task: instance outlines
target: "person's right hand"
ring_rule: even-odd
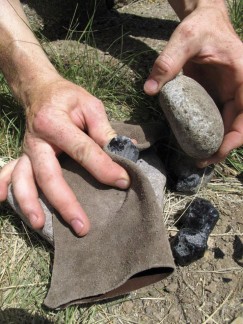
[[[223,141],[217,152],[212,156],[205,160],[198,161],[197,166],[203,168],[211,164],[217,163],[225,159],[232,150],[243,145],[243,46],[242,42],[236,34],[230,22],[224,1],[180,1],[170,0],[176,7],[186,3],[191,7],[192,2],[201,4],[184,18],[175,30],[165,48],[158,57],[155,62],[151,72],[144,86],[145,92],[150,95],[156,95],[165,83],[171,80],[183,69],[185,74],[200,83],[216,102],[222,114],[225,132]]]
[[[99,181],[105,184],[123,189],[127,188],[130,183],[128,174],[122,167],[115,163],[111,159],[101,148],[116,135],[109,123],[102,102],[80,87],[58,76],[54,80],[45,83],[33,92],[29,99],[29,103],[26,110],[27,114],[27,127],[23,145],[24,154],[18,160],[10,162],[0,171],[0,201],[6,200],[8,185],[12,182],[15,197],[23,213],[29,220],[34,230],[43,227],[45,221],[44,214],[39,202],[36,184],[39,186],[52,206],[58,211],[66,222],[72,227],[76,234],[81,236],[87,234],[90,226],[87,216],[70,188],[63,178],[61,168],[57,159],[57,155],[64,151],[95,177]]]

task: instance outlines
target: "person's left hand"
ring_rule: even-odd
[[[225,129],[225,133],[223,141],[218,151],[210,158],[204,161],[199,161],[198,166],[205,167],[210,164],[219,162],[226,158],[230,151],[235,148],[240,147],[243,143],[243,44],[235,33],[225,10],[218,8],[208,6],[204,8],[198,8],[186,17],[176,29],[164,50],[156,60],[151,73],[146,82],[144,88],[145,92],[149,95],[153,95],[157,94],[163,85],[167,82],[172,79],[184,68],[184,73],[199,82],[208,92],[214,99],[221,111]]]
[[[50,76],[51,82],[46,74],[44,81],[40,80],[39,85],[29,87],[28,105],[26,105],[26,129],[23,146],[23,155],[17,160],[6,165],[0,172],[0,202],[7,198],[9,184],[12,184],[14,195],[21,211],[29,221],[33,229],[41,229],[45,223],[45,215],[38,198],[37,186],[43,193],[48,201],[59,213],[67,224],[69,224],[78,236],[86,235],[90,228],[88,217],[71,188],[65,180],[57,157],[64,152],[77,162],[81,167],[85,169],[98,181],[104,184],[126,190],[130,184],[130,179],[125,169],[111,159],[101,148],[117,135],[108,121],[103,103],[88,92],[83,88],[64,79],[56,73]]]

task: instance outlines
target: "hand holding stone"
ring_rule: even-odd
[[[209,3],[199,6],[186,17],[176,29],[164,50],[159,56],[155,62],[152,71],[145,84],[144,89],[147,94],[152,95],[157,94],[165,83],[171,80],[184,68],[184,73],[200,83],[212,97],[220,109],[221,109],[225,132],[223,141],[218,151],[212,156],[201,163],[199,167],[204,167],[210,164],[218,162],[222,160],[229,154],[231,150],[243,144],[243,44],[234,31],[228,17],[226,8],[223,2],[219,4]]]

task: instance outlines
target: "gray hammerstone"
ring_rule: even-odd
[[[181,75],[165,84],[165,85],[160,92],[159,99],[161,107],[182,150],[189,156],[195,159],[206,159],[214,154],[219,148],[222,142],[224,133],[224,128],[221,115],[216,105],[213,100],[202,86],[192,79],[183,75]]]

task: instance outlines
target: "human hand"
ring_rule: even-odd
[[[175,77],[183,67],[185,74],[193,78],[203,86],[213,98],[221,110],[224,123],[225,131],[224,139],[218,151],[210,158],[205,161],[200,161],[197,166],[204,167],[210,164],[218,162],[226,158],[232,149],[239,147],[243,144],[243,44],[235,33],[229,20],[225,6],[221,5],[213,6],[208,1],[206,6],[199,6],[186,17],[176,29],[164,50],[158,57],[146,82],[144,88],[145,92],[149,95],[156,95],[164,84]]]
[[[43,211],[38,200],[37,183],[52,206],[60,213],[63,218],[74,230],[80,236],[87,234],[90,225],[87,216],[77,200],[74,194],[63,178],[57,155],[64,151],[95,177],[99,182],[124,189],[129,186],[129,176],[122,167],[115,163],[111,159],[101,148],[112,138],[116,135],[109,123],[106,116],[103,104],[84,89],[58,76],[55,80],[46,83],[35,91],[29,98],[29,105],[26,110],[27,114],[27,128],[24,140],[24,155],[16,161],[11,162],[0,171],[0,201],[6,200],[8,184],[12,182],[14,194],[24,215],[28,218],[33,228],[38,229],[44,225],[45,220]]]

